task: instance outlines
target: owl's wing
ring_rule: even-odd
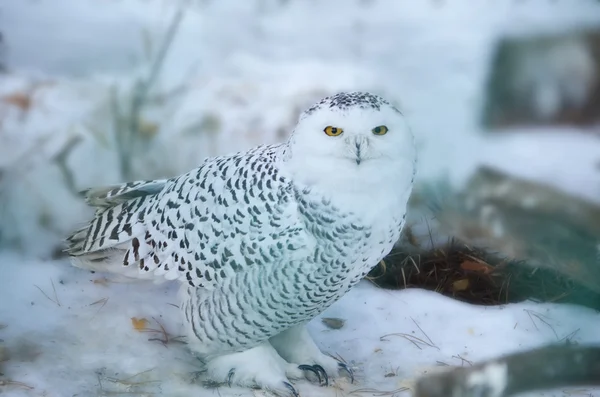
[[[170,180],[137,182],[104,189],[88,190],[88,202],[97,207],[96,215],[90,224],[70,236],[68,251],[73,257],[76,266],[119,273],[129,277],[147,279],[178,279],[194,286],[213,288],[222,280],[251,266],[267,266],[306,256],[312,240],[307,235],[304,223],[297,210],[294,191],[291,182],[280,175],[270,155],[273,147],[268,146],[249,153],[211,159],[193,171]]]

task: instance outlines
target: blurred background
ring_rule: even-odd
[[[570,275],[596,291],[600,291],[600,2],[589,0],[327,0],[76,0],[13,0],[0,3],[0,244],[39,258],[60,258],[63,238],[91,215],[78,192],[86,188],[138,179],[171,177],[197,166],[203,158],[285,140],[303,109],[325,96],[341,91],[367,90],[384,96],[403,110],[416,136],[420,157],[416,189],[411,202],[410,245],[432,245],[452,237],[539,266],[550,266]]]

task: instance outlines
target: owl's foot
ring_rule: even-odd
[[[290,364],[278,355],[276,351],[267,341],[257,346],[246,351],[224,355],[213,358],[206,363],[208,380],[220,383],[226,383],[230,386],[235,385],[246,387],[256,387],[270,391],[278,396],[287,397],[298,397],[298,393],[289,379],[299,379],[304,377],[302,372],[297,365]]]
[[[315,375],[321,385],[325,386],[329,385],[329,379],[337,377],[341,372],[345,372],[353,383],[354,377],[351,368],[335,359],[322,353],[313,341],[304,325],[298,325],[283,332],[270,339],[271,345],[276,349],[280,356],[288,362],[301,364],[297,368],[311,373]]]

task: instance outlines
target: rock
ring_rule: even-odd
[[[500,41],[493,57],[485,94],[486,99],[482,120],[484,126],[494,129],[515,125],[543,125],[554,124],[577,125],[592,125],[600,120],[600,113],[596,112],[600,104],[600,28],[572,31],[559,34],[524,37],[508,37]]]
[[[598,253],[598,245],[600,241],[600,205],[567,194],[545,185],[513,176],[488,167],[482,167],[471,179],[463,191],[450,199],[436,214],[442,230],[466,242],[480,246],[484,245],[516,259],[528,261],[532,266],[552,268],[576,280],[593,291],[600,292],[600,259]],[[477,234],[468,234],[473,230],[478,230]]]

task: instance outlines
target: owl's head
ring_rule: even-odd
[[[302,113],[295,129],[288,142],[287,161],[295,164],[297,169],[304,167],[308,179],[318,179],[317,174],[310,177],[309,173],[316,174],[336,173],[340,177],[353,179],[368,178],[377,178],[377,175],[401,174],[410,173],[412,180],[416,158],[413,136],[402,113],[381,97],[365,92],[338,93],[325,98]]]

